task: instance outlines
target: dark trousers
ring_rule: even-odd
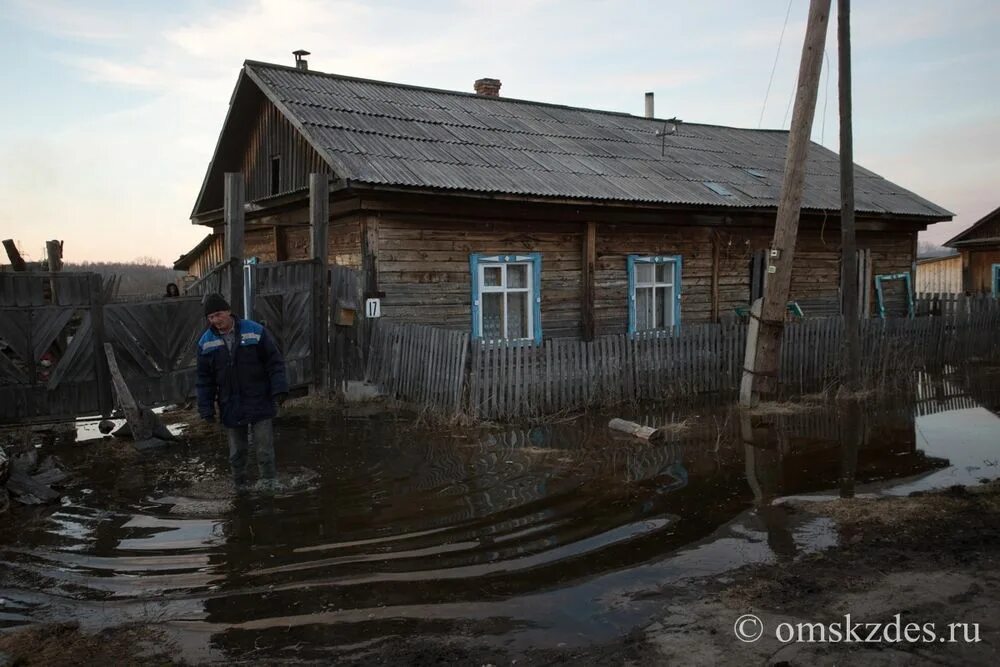
[[[266,419],[250,425],[231,428],[227,427],[227,431],[230,453],[230,461],[234,482],[238,486],[246,486],[246,466],[250,444],[255,448],[260,480],[273,480],[276,476],[272,420]]]

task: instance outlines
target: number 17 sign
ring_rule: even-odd
[[[381,314],[380,298],[370,298],[366,300],[365,311],[366,317],[370,319],[375,318],[379,318]]]

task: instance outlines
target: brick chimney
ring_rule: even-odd
[[[489,78],[482,78],[475,81],[474,85],[475,93],[482,96],[495,97],[499,97],[499,93],[501,86],[501,82],[499,79]]]

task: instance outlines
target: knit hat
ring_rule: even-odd
[[[203,299],[204,313],[207,316],[216,312],[230,310],[230,305],[220,293],[210,293]]]

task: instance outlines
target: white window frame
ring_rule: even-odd
[[[504,294],[503,303],[503,336],[498,340],[532,341],[541,342],[539,281],[540,277],[540,253],[501,255],[485,255],[476,253],[470,256],[473,272],[472,317],[473,337],[483,339],[483,294]],[[508,336],[509,310],[507,294],[520,293],[526,294],[526,324],[527,336],[512,337]],[[524,266],[526,282],[524,287],[508,287],[508,270],[509,266]],[[485,285],[485,272],[487,268],[499,268],[501,272],[501,285],[491,286]]]
[[[648,331],[668,331],[680,325],[680,305],[682,282],[682,260],[680,256],[652,256],[628,255],[629,305],[628,333],[640,333]],[[653,298],[654,315],[651,321],[655,322],[657,309],[662,308],[664,313],[670,316],[664,319],[670,322],[662,327],[655,327],[638,330],[637,294],[640,289],[652,290],[654,298],[658,287],[664,289],[665,294],[662,300]],[[670,266],[671,282],[655,280],[655,267],[659,265]],[[653,267],[654,277],[652,282],[640,282],[638,267],[648,265]]]

